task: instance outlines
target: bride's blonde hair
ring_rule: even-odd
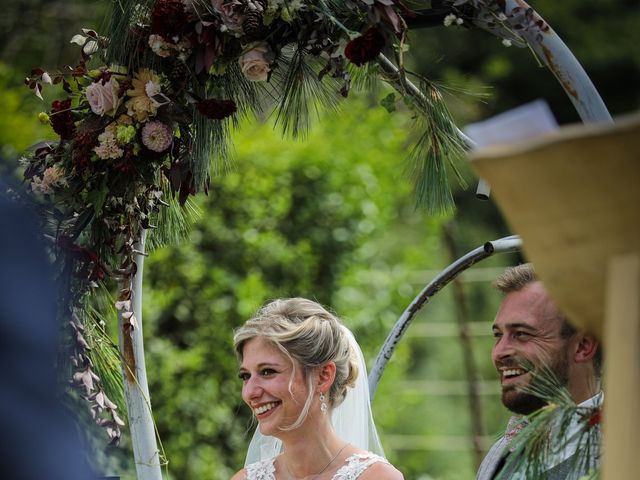
[[[293,370],[289,384],[290,393],[297,363],[301,365],[304,378],[306,379],[309,392],[303,409],[297,420],[284,430],[296,429],[307,417],[315,392],[315,387],[311,373],[316,369],[332,361],[337,365],[335,379],[328,393],[328,403],[333,409],[343,401],[348,387],[353,385],[358,375],[358,363],[356,353],[351,346],[346,329],[337,318],[318,303],[304,298],[276,299],[264,306],[234,334],[234,344],[237,356],[242,362],[244,346],[248,340],[257,337],[263,337],[275,346],[292,360]]]

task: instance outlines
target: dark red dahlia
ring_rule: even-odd
[[[153,33],[160,35],[166,40],[170,40],[177,36],[182,36],[186,30],[190,20],[188,15],[184,8],[184,3],[179,0],[157,0],[154,5],[151,15],[151,29]]]
[[[197,110],[204,116],[211,119],[221,120],[234,114],[237,110],[235,102],[230,100],[205,99],[197,103]]]
[[[601,423],[602,419],[602,414],[601,409],[597,409],[596,411],[592,413],[588,420],[588,428],[591,428]]]
[[[72,152],[72,157],[75,167],[80,170],[83,170],[92,165],[91,158],[96,141],[95,136],[93,132],[81,130],[75,135]]]
[[[75,128],[73,116],[71,109],[71,98],[67,98],[66,100],[56,100],[52,102],[52,108],[50,118],[51,123],[54,130],[61,138],[63,140],[71,140],[75,132]]]
[[[346,45],[345,51],[345,55],[354,65],[361,66],[370,61],[376,59],[379,54],[385,45],[385,38],[379,30],[375,27],[371,27],[362,35],[352,40]]]

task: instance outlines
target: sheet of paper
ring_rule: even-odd
[[[475,144],[475,149],[494,145],[510,143],[548,133],[558,129],[558,125],[546,101],[540,99],[481,121],[467,125],[463,131]]]
[[[558,125],[546,101],[540,99],[481,121],[467,125],[463,130],[466,135],[474,144],[473,151],[486,147],[502,144],[510,144],[525,139],[545,134],[558,129]],[[476,197],[485,200],[489,198],[490,190],[489,184],[481,178],[476,191]]]

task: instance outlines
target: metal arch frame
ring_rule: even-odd
[[[504,0],[501,7],[512,29],[518,33],[555,77],[571,101],[583,123],[613,123],[613,119],[600,95],[584,69],[568,47],[543,17],[524,0]],[[449,14],[454,13],[453,2],[440,2],[434,8],[415,11],[415,17],[407,20],[408,25],[415,28],[442,27],[444,18]],[[469,7],[478,14],[491,13],[491,5],[477,4],[471,2],[461,8]],[[526,28],[518,24],[519,20],[515,14],[517,12],[526,12],[529,22]],[[501,36],[496,32],[469,18],[471,24],[492,34]],[[491,2],[495,8],[499,2]]]
[[[528,28],[519,31],[522,37],[542,60],[556,78],[569,97],[581,119],[585,123],[613,123],[612,118],[597,90],[583,68],[567,46],[543,18],[523,0],[505,0],[503,7],[504,13],[508,16],[518,10],[527,11],[531,17],[531,23]],[[459,274],[476,263],[496,253],[515,251],[521,247],[521,239],[517,236],[510,236],[487,243],[468,253],[450,265],[428,284],[404,311],[387,337],[379,352],[369,377],[370,399],[374,398],[379,381],[385,368],[395,349],[414,317],[431,298]],[[429,27],[440,26],[445,16],[452,12],[452,6],[443,4],[434,9],[418,11],[418,17],[411,22],[417,27]],[[381,55],[379,63],[383,70],[396,75],[399,69]],[[407,87],[412,94],[420,96],[422,92],[409,81]],[[513,24],[512,28],[517,29],[518,25]]]
[[[464,255],[443,270],[418,294],[401,315],[388,335],[377,356],[368,378],[370,399],[373,400],[381,377],[387,364],[412,321],[417,314],[432,297],[461,273],[473,265],[497,253],[506,253],[516,251],[521,248],[522,242],[519,236],[513,235],[487,242]]]

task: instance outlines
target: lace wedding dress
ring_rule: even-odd
[[[367,468],[376,463],[390,463],[381,456],[369,452],[364,454],[353,454],[347,458],[343,464],[332,478],[332,480],[356,480]],[[275,475],[275,458],[265,460],[256,462],[246,466],[246,480],[276,480]]]

